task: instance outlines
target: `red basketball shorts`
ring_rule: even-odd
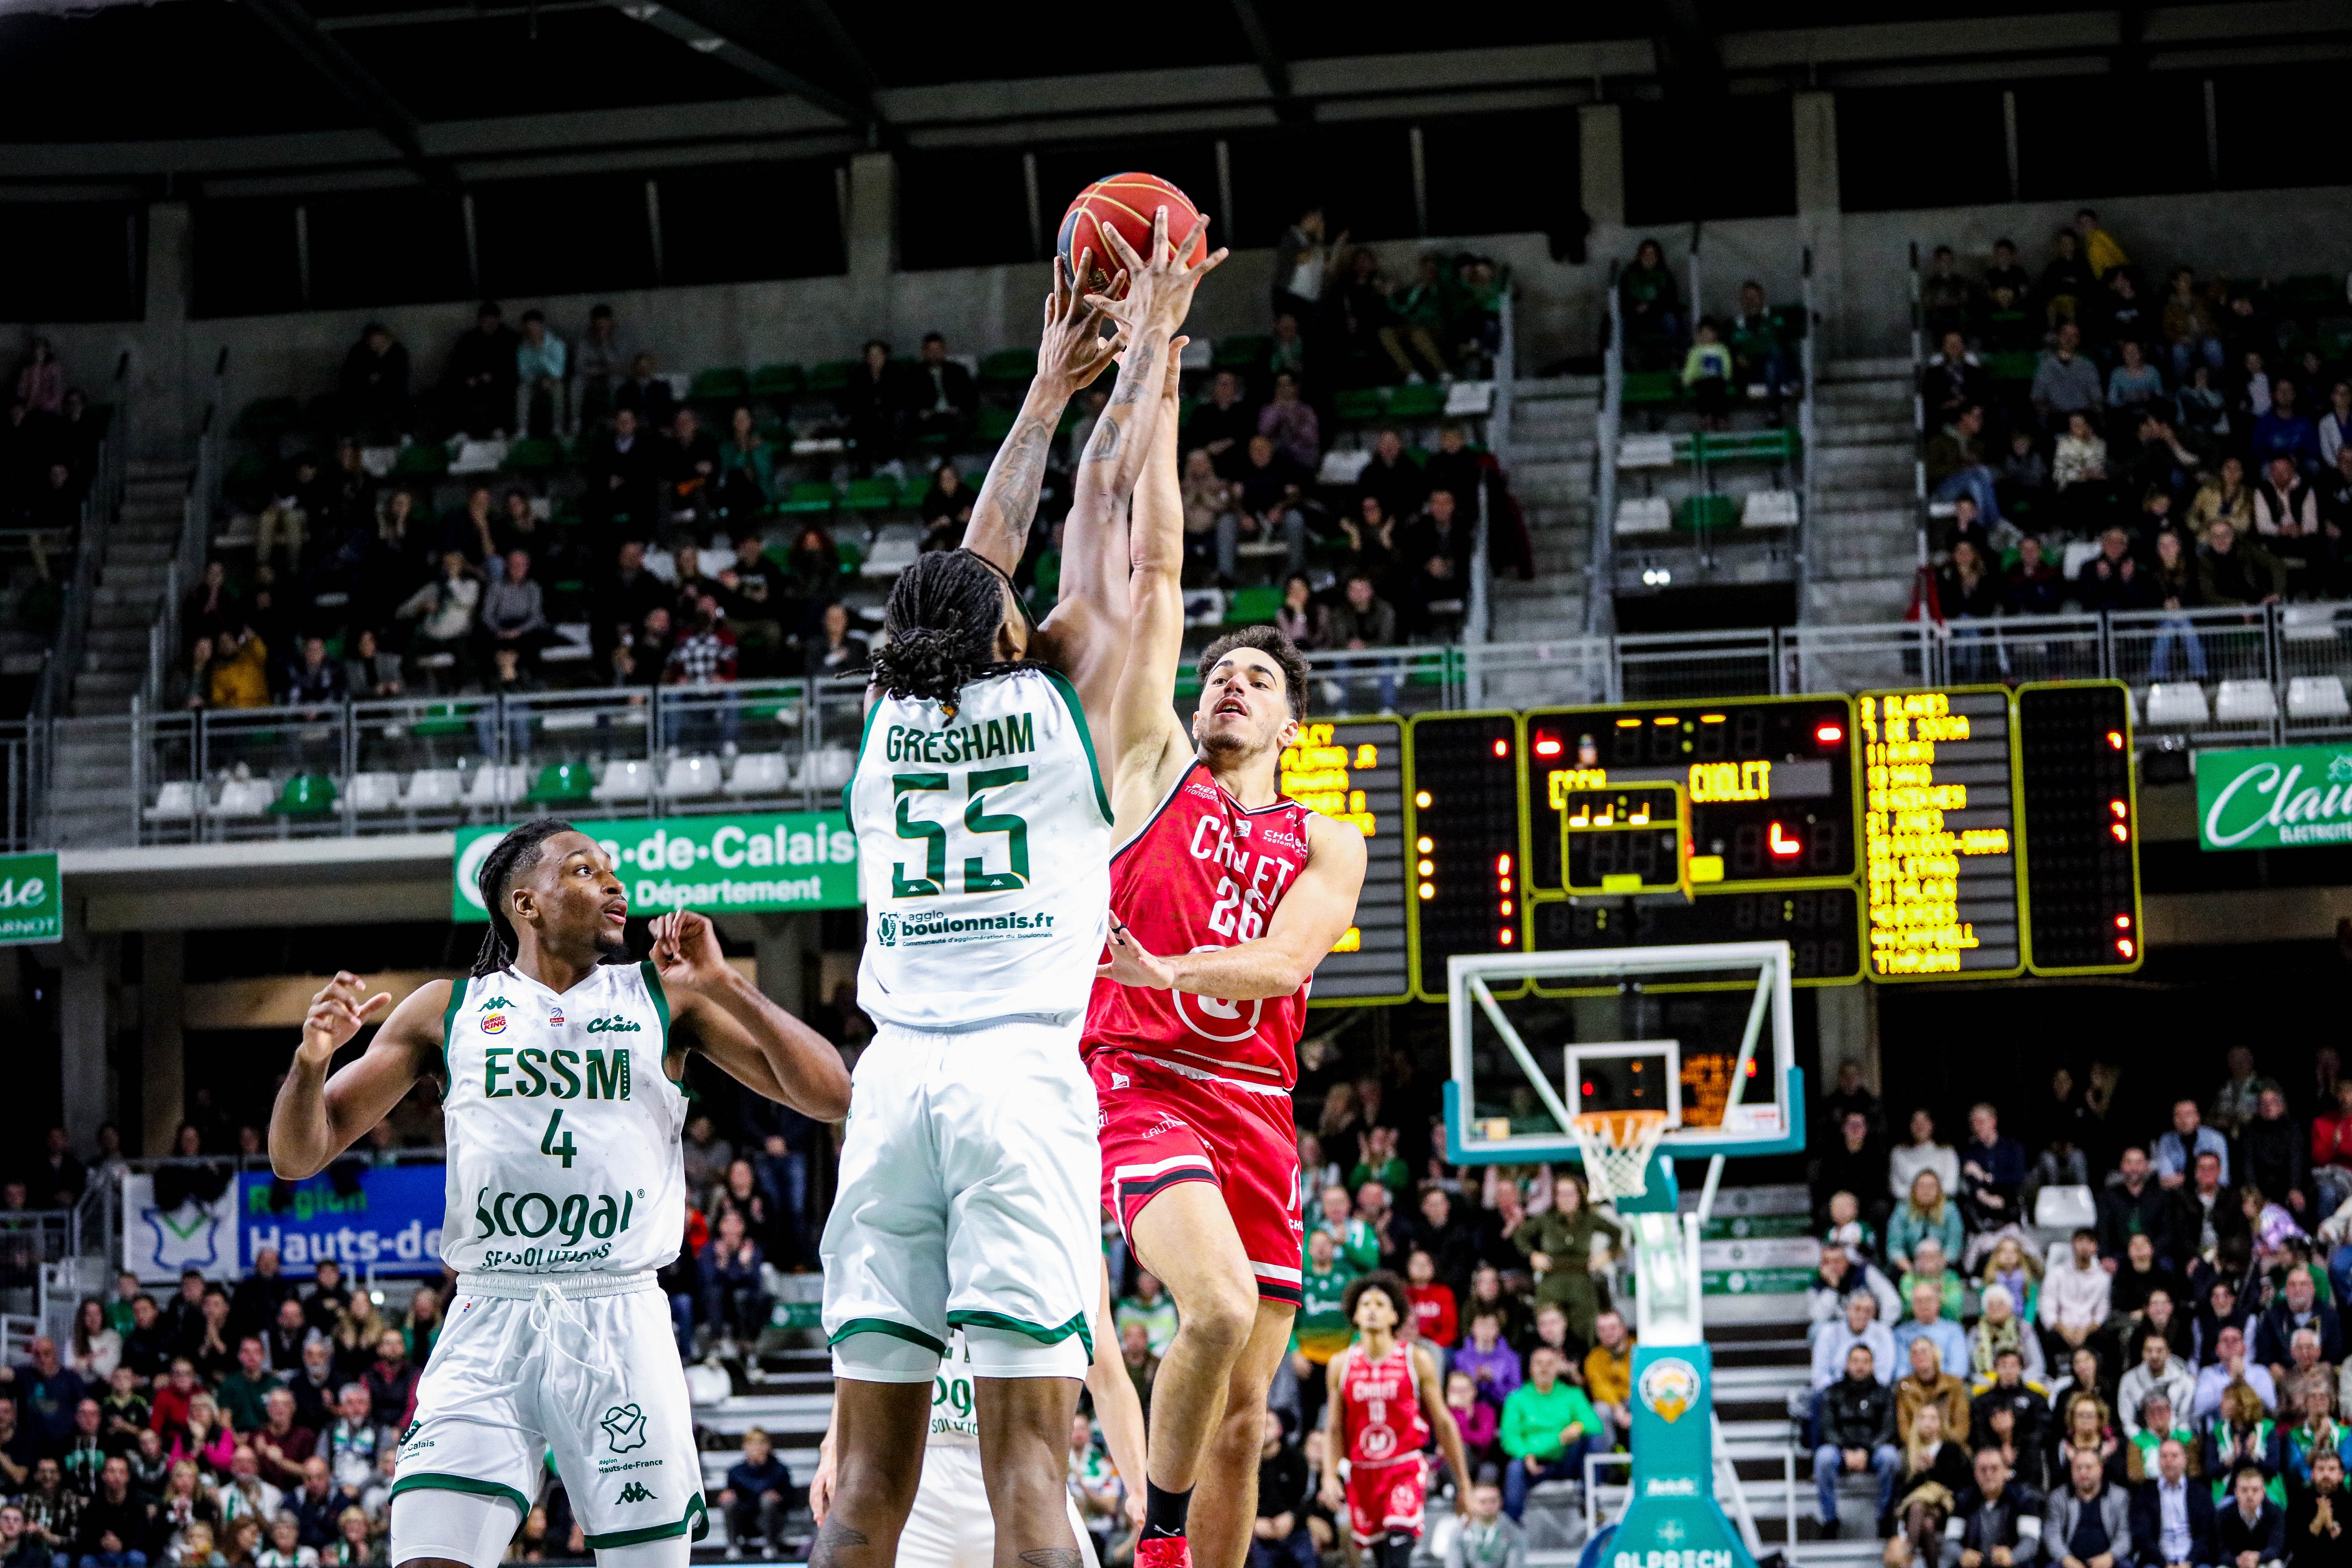
[[[1302,1301],[1303,1229],[1297,1214],[1298,1163],[1289,1091],[1258,1089],[1118,1049],[1098,1051],[1088,1061],[1099,1101],[1104,1207],[1116,1215],[1131,1246],[1134,1219],[1160,1193],[1186,1183],[1205,1182],[1219,1187],[1255,1276],[1261,1298],[1297,1307]]]
[[[1345,1488],[1352,1529],[1358,1545],[1368,1545],[1394,1531],[1418,1537],[1422,1533],[1427,1488],[1427,1472],[1423,1456],[1416,1454],[1406,1459],[1375,1467],[1351,1464]]]

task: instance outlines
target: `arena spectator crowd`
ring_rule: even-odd
[[[2139,263],[2087,207],[2053,235],[2038,274],[2007,237],[1965,266],[1949,246],[1937,247],[1920,281],[1920,318],[1928,357],[1919,373],[1926,476],[1947,562],[1921,589],[1919,609],[1948,620],[2082,610],[2186,610],[2342,596],[2348,585],[2345,538],[2352,524],[2352,364],[2343,280],[2209,279],[2184,264],[2163,271]],[[2182,661],[2192,679],[2206,676],[2205,648],[2185,621],[2154,649],[2158,679]],[[2071,575],[2064,568],[2068,542],[2080,543]]]
[[[1811,1167],[1822,1265],[1811,1289],[1811,1394],[1804,1418],[1825,1532],[1840,1530],[1839,1476],[1875,1478],[1876,1522],[1889,1568],[1924,1558],[1942,1563],[2179,1564],[2340,1563],[2352,1438],[2338,1418],[2351,1387],[2339,1311],[2352,1283],[2352,1095],[2335,1047],[2318,1047],[2308,1080],[2264,1077],[2244,1045],[2231,1047],[2221,1084],[2135,1119],[2116,1062],[2097,1060],[2081,1081],[2066,1068],[2011,1119],[1988,1102],[1971,1107],[1963,1134],[1949,1139],[1925,1108],[1893,1127],[1850,1063],[1824,1100]]]

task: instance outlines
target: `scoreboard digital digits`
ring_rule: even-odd
[[[1406,1001],[1411,996],[1403,799],[1405,767],[1402,722],[1385,719],[1307,723],[1281,759],[1280,793],[1361,831],[1366,841],[1367,867],[1354,922],[1329,956],[1318,965],[1309,996],[1319,1001]]]
[[[1284,760],[1284,792],[1364,829],[1370,860],[1355,926],[1317,973],[1315,1002],[1444,1000],[1451,955],[1781,939],[1790,944],[1797,984],[2131,971],[2142,958],[2130,710],[2119,683],[2070,682],[1975,688],[1426,715],[1309,725]]]
[[[1447,993],[1446,961],[1453,953],[1507,951],[1521,944],[1524,816],[1519,784],[1517,715],[1504,713],[1422,714],[1410,721],[1408,906],[1414,923],[1413,973],[1415,994],[1425,999],[1443,999]]]

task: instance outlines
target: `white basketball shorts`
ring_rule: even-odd
[[[965,1329],[975,1376],[1083,1376],[1092,1354],[1090,1321],[1099,1288],[1099,1157],[1097,1093],[1076,1049],[1082,1019],[1061,1024],[1013,1019],[946,1034],[884,1025],[857,1062],[836,1198],[823,1237],[824,1323],[840,1376],[887,1382],[930,1381],[953,1328]]]
[[[688,1397],[666,1300],[652,1273],[511,1278],[496,1274],[463,1274],[446,1312],[446,1324],[418,1385],[415,1417],[400,1440],[394,1496],[439,1489],[505,1499],[524,1514],[540,1500],[551,1458],[591,1549],[610,1549],[684,1535],[699,1541],[709,1528]],[[403,1543],[394,1533],[392,1562],[404,1561]]]

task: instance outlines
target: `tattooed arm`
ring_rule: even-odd
[[[1014,425],[990,467],[961,546],[986,558],[1009,575],[1024,554],[1037,507],[1047,454],[1061,414],[1076,391],[1092,382],[1110,361],[1116,343],[1101,337],[1105,313],[1082,301],[1062,262],[1055,260],[1054,283],[1046,302],[1037,369]],[[1090,251],[1076,258],[1080,269],[1090,264]]]
[[[1223,260],[1223,250],[1193,267],[1179,258],[1192,248],[1197,229],[1171,245],[1165,208],[1156,213],[1150,259],[1138,256],[1116,230],[1103,230],[1129,283],[1123,299],[1090,298],[1087,301],[1120,325],[1124,347],[1114,391],[1078,463],[1073,504],[1063,535],[1060,597],[1047,629],[1063,657],[1056,661],[1073,679],[1090,724],[1098,729],[1108,721],[1130,638],[1129,508],[1164,409],[1174,396],[1181,340],[1176,336],[1201,279]]]

